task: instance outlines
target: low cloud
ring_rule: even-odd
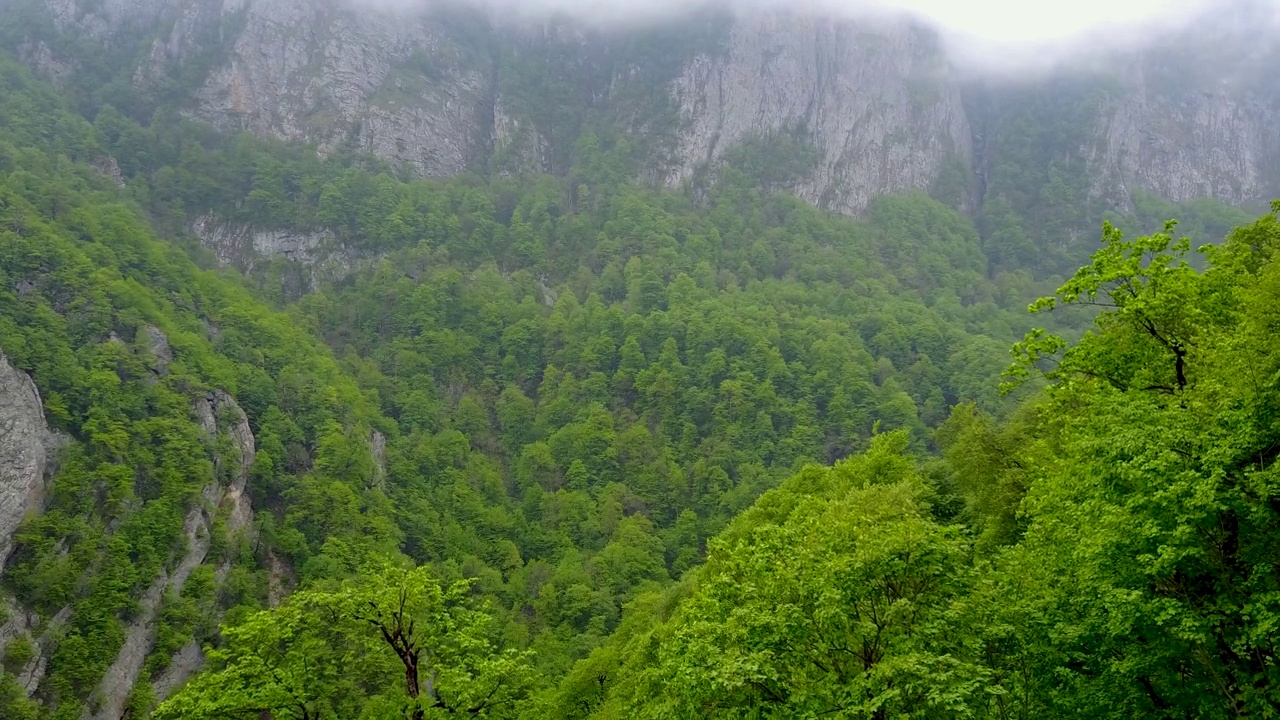
[[[1262,37],[1280,28],[1280,0],[646,0],[347,0],[360,6],[405,9],[417,9],[448,2],[483,7],[499,17],[533,20],[565,16],[591,24],[614,27],[676,19],[698,8],[719,7],[742,13],[777,10],[796,10],[843,18],[908,17],[935,28],[946,41],[957,64],[972,70],[1016,73],[1046,69],[1065,63],[1085,64],[1116,53],[1145,48],[1187,31],[1215,30],[1231,37],[1251,37],[1254,42],[1272,42]]]

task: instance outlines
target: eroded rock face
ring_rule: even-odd
[[[191,229],[203,246],[213,251],[220,263],[245,271],[251,270],[257,262],[268,258],[277,257],[307,265],[313,265],[319,262],[325,251],[332,246],[333,237],[326,233],[301,233],[284,230],[260,230],[247,225],[227,221],[212,215],[201,215],[192,222]]]
[[[212,448],[224,436],[229,438],[230,454],[215,454],[215,476],[228,478],[225,486],[212,479],[202,492],[203,502],[189,511],[184,523],[186,551],[171,570],[156,578],[140,601],[138,614],[127,630],[124,644],[93,695],[86,717],[92,720],[114,720],[120,717],[155,642],[157,616],[165,594],[181,593],[191,572],[208,560],[215,513],[225,512],[227,531],[234,535],[250,531],[253,515],[246,488],[255,454],[255,441],[245,412],[227,392],[217,390],[192,401],[192,412]],[[165,698],[202,666],[204,657],[198,644],[190,643],[175,654],[166,672],[156,681],[157,697]],[[231,569],[231,561],[222,561],[215,570],[216,582],[223,583]],[[153,343],[162,338],[167,349],[167,339],[158,330],[151,337]]]
[[[158,700],[163,701],[169,697],[197,672],[203,667],[206,658],[202,648],[198,643],[192,642],[182,648],[171,658],[170,663],[165,672],[152,683]]]
[[[322,153],[344,146],[375,153],[420,176],[447,176],[474,169],[502,172],[564,172],[574,138],[565,118],[617,113],[624,127],[631,112],[662,119],[663,128],[639,120],[631,130],[664,138],[642,177],[677,188],[715,165],[739,142],[776,133],[800,133],[815,159],[788,187],[815,204],[843,213],[858,213],[878,194],[930,188],[944,170],[977,169],[990,158],[975,157],[977,116],[960,100],[969,98],[932,33],[904,22],[838,21],[787,11],[744,13],[723,19],[724,37],[691,41],[669,67],[653,74],[650,107],[619,110],[627,101],[612,96],[638,71],[623,51],[636,37],[456,12],[456,6],[425,4],[415,13],[373,10],[342,0],[24,0],[45,3],[59,29],[108,44],[144,38],[133,80],[142,89],[166,82],[192,57],[208,65],[182,103],[189,116],[220,126],[316,144]],[[1194,57],[1192,70],[1209,67],[1207,82],[1159,57],[1119,59],[1097,87],[1111,89],[1082,146],[1062,151],[1086,161],[1095,194],[1124,207],[1131,190],[1142,189],[1176,201],[1207,196],[1244,205],[1280,194],[1280,89],[1269,79],[1277,58],[1254,58],[1246,76],[1222,78],[1222,66],[1239,67],[1235,57]],[[323,260],[344,262],[324,235],[233,228],[207,219],[201,233],[226,264],[242,267],[254,257],[283,257],[310,266]],[[532,110],[525,71],[566,80],[579,107]],[[56,81],[76,72],[76,58],[60,57],[42,40],[33,37],[16,49],[29,64]],[[1208,31],[1197,26],[1196,38],[1222,55],[1237,56],[1259,42],[1199,37]],[[1191,40],[1169,38],[1170,55],[1183,54]],[[658,106],[668,101],[675,110],[672,120]],[[496,47],[515,53],[506,62]]]
[[[0,654],[12,641],[21,640],[31,643],[33,654],[24,667],[14,669],[16,680],[26,696],[31,697],[38,688],[46,673],[50,659],[56,647],[59,636],[72,613],[72,608],[64,607],[52,617],[45,619],[10,600],[0,597],[0,606],[9,618],[0,628]]]
[[[406,165],[422,176],[446,176],[461,172],[490,139],[489,69],[481,58],[474,58],[429,18],[356,10],[336,0],[244,0],[224,5],[219,21],[224,29],[237,32],[226,62],[214,69],[197,93],[194,117],[224,127],[318,143],[324,151],[354,138],[361,149]],[[184,56],[184,48],[195,44],[209,19],[203,10],[187,9],[178,28],[152,51],[154,70],[162,72]]]
[[[139,677],[146,659],[154,646],[156,630],[155,625],[161,603],[166,593],[180,593],[192,571],[204,561],[211,543],[209,528],[210,522],[203,508],[197,507],[190,512],[184,522],[184,532],[187,542],[187,551],[171,572],[161,574],[152,584],[140,600],[137,616],[127,629],[124,644],[91,697],[84,716],[93,720],[115,720],[121,718],[130,694]],[[216,485],[205,490],[206,501],[216,493]]]
[[[799,196],[828,209],[849,214],[861,212],[874,197],[886,193],[928,188],[948,160],[970,157],[970,136],[959,91],[931,34],[908,25],[864,26],[855,23],[818,20],[796,15],[775,14],[743,19],[734,27],[726,52],[696,56],[673,85],[682,120],[678,154],[679,165],[665,180],[674,187],[691,178],[701,165],[712,163],[741,141],[774,133],[800,131],[817,152],[815,166],[793,187]]]
[[[231,534],[241,532],[248,528],[252,520],[252,509],[246,493],[246,489],[256,452],[256,442],[246,415],[234,398],[224,391],[218,390],[193,401],[193,411],[210,443],[215,443],[224,432],[231,440],[232,455],[228,457],[215,456],[215,471],[222,476],[224,463],[230,464],[225,473],[229,478],[228,484],[208,497],[213,507],[228,509],[227,526]]]
[[[1097,139],[1089,155],[1096,194],[1121,194],[1121,202],[1128,202],[1127,192],[1137,188],[1177,202],[1209,197],[1240,206],[1266,200],[1280,192],[1280,92],[1265,92],[1272,70],[1235,69],[1223,77],[1199,78],[1180,74],[1175,84],[1162,77],[1160,65],[1153,59],[1135,65],[1123,79],[1124,92],[1116,94],[1104,107],[1092,134]]]
[[[376,430],[371,433],[369,444],[372,458],[374,465],[374,476],[371,481],[373,486],[378,486],[382,484],[385,479],[387,471],[386,451],[387,447],[387,438],[379,431]]]
[[[12,548],[12,538],[26,514],[42,508],[46,490],[45,477],[50,457],[60,443],[46,425],[39,392],[30,377],[12,366],[0,350],[0,574]]]
[[[148,324],[144,329],[147,337],[148,349],[152,359],[152,368],[157,375],[164,376],[168,374],[169,365],[174,359],[172,350],[169,344],[167,336],[158,328]]]

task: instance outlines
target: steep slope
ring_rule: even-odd
[[[575,131],[594,125],[628,133],[642,149],[645,173],[675,187],[688,182],[741,141],[798,132],[816,160],[792,186],[809,201],[845,213],[861,212],[876,195],[930,187],[948,162],[967,162],[968,132],[956,85],[930,32],[901,23],[877,24],[813,20],[787,14],[695,16],[695,33],[677,23],[635,30],[596,30],[560,23],[511,27],[459,8],[411,15],[352,10],[339,0],[249,0],[228,4],[203,0],[77,5],[75,0],[48,3],[43,32],[10,31],[19,54],[52,78],[114,71],[114,92],[97,97],[143,118],[164,94],[177,91],[186,115],[218,126],[314,143],[327,153],[342,147],[372,152],[421,176],[449,176],[473,169],[564,173],[578,139]],[[81,54],[86,44],[105,50],[117,63],[87,63]],[[38,19],[43,0],[7,0]],[[125,94],[138,96],[137,108],[120,107]]]
[[[982,203],[980,222],[989,253],[1012,265],[1031,265],[1035,256],[1066,254],[1063,267],[1081,263],[1088,251],[1076,241],[1092,237],[1102,216],[1139,212],[1148,198],[1179,202],[1210,198],[1255,212],[1280,192],[1280,93],[1271,76],[1280,46],[1243,33],[1247,22],[1215,16],[1185,35],[1169,37],[1166,44],[1143,52],[1113,56],[1101,69],[1065,71],[1045,78],[974,81],[965,88],[966,106],[975,131],[975,171]]]
[[[30,377],[12,367],[6,357],[0,352],[0,567],[11,552],[11,537],[27,514],[43,510],[47,469],[58,444],[46,424],[39,393]]]
[[[143,716],[199,669],[223,619],[232,626],[291,591],[347,577],[371,557],[427,565],[447,579],[475,578],[473,594],[490,602],[499,619],[494,645],[535,649],[543,683],[558,676],[614,629],[622,607],[644,587],[661,587],[699,561],[706,536],[799,464],[844,456],[863,444],[878,422],[905,429],[921,447],[949,404],[966,397],[997,411],[1009,402],[990,392],[1013,316],[995,301],[1025,302],[1025,279],[1004,286],[985,279],[978,237],[966,217],[922,195],[880,198],[862,221],[830,216],[791,196],[762,195],[730,159],[698,208],[681,195],[632,183],[620,150],[584,149],[574,178],[401,180],[337,156],[161,117],[145,128],[106,108],[91,126],[14,62],[1,61],[0,91],[0,344],[7,362],[0,408],[22,420],[0,446],[20,472],[2,476],[6,495],[25,498],[3,525],[11,552],[2,572],[0,716],[48,718]],[[331,245],[355,258],[339,283],[320,278],[288,313],[271,311],[243,285],[253,281],[283,304],[292,270],[313,270],[306,258],[262,257],[285,238],[316,237],[316,257]],[[181,247],[203,217],[241,228],[292,228],[293,235],[249,234],[222,259],[250,270],[252,279],[200,270]],[[40,501],[46,426],[70,439]]]
[[[0,716],[27,717],[35,697],[45,716],[117,719],[129,710],[145,712],[155,688],[165,693],[199,665],[199,644],[210,636],[224,613],[258,606],[269,593],[268,557],[276,544],[261,532],[279,498],[248,487],[251,468],[260,482],[272,477],[281,492],[307,472],[318,427],[296,426],[295,467],[284,469],[283,448],[256,443],[266,411],[282,402],[276,380],[304,372],[313,384],[289,393],[293,400],[314,405],[316,422],[348,428],[371,457],[370,428],[379,416],[318,343],[260,305],[235,283],[198,270],[181,251],[154,238],[143,215],[111,176],[91,167],[105,156],[93,127],[65,111],[59,100],[5,60],[0,65],[0,163],[6,170],[0,189],[0,389],[3,509],[0,539],[6,561],[0,568],[0,643],[5,673],[0,674]]]
[[[866,453],[827,468],[808,467],[761,497],[709,543],[708,560],[674,587],[635,601],[613,637],[570,672],[541,715],[558,718],[923,717],[1200,717],[1220,719],[1270,713],[1280,700],[1280,671],[1269,652],[1277,638],[1280,483],[1275,461],[1280,443],[1280,355],[1273,337],[1280,321],[1280,208],[1280,203],[1207,253],[1207,269],[1198,273],[1185,262],[1190,245],[1165,233],[1131,240],[1109,231],[1092,263],[1037,307],[1044,310],[1097,302],[1107,308],[1078,344],[1034,332],[1021,347],[1025,376],[1047,375],[1052,384],[1016,415],[1000,423],[970,408],[957,408],[938,434],[944,453],[923,463],[905,453],[905,438],[895,432],[877,436]]]
[[[675,169],[666,177],[668,184],[679,187],[707,165],[715,166],[733,146],[749,140],[791,133],[813,156],[791,188],[801,197],[818,206],[847,214],[859,214],[879,195],[932,187],[949,161],[966,165],[970,156],[969,131],[958,89],[935,37],[927,31],[907,25],[868,26],[781,14],[743,17],[733,24],[727,46],[716,54],[699,54],[690,61],[672,85],[681,120]]]
[[[787,141],[795,162],[784,177],[767,179],[823,208],[858,215],[877,196],[914,189],[933,192],[954,206],[974,210],[1006,194],[1027,227],[1038,225],[1038,202],[1019,202],[1014,194],[1054,195],[1049,176],[1057,172],[1075,196],[1059,204],[1092,209],[1056,232],[1058,242],[1085,231],[1107,210],[1129,211],[1135,191],[1177,202],[1207,197],[1238,205],[1259,205],[1278,193],[1280,92],[1266,78],[1276,47],[1235,33],[1252,22],[1220,11],[1194,32],[1140,53],[1113,52],[1094,75],[961,81],[932,32],[901,20],[838,20],[780,11],[733,14],[706,10],[644,27],[600,29],[561,19],[510,21],[454,4],[411,11],[355,10],[343,0],[152,0],[136,3],[71,0],[5,0],[7,44],[46,76],[82,88],[90,108],[108,102],[139,120],[173,107],[216,126],[316,144],[323,153],[351,150],[373,153],[417,176],[442,177],[475,170],[486,174],[570,172],[584,134],[617,134],[633,145],[633,173],[672,187],[695,186],[741,143]],[[1030,152],[999,139],[1028,120],[1042,127]],[[1002,183],[1001,168],[1012,165],[1042,177]],[[1231,5],[1242,15],[1252,7],[1244,1]],[[1222,52],[1243,45],[1249,53]]]
[[[1265,203],[1280,193],[1280,93],[1272,76],[1280,55],[1280,45],[1255,42],[1241,31],[1215,33],[1211,24],[1206,31],[1177,38],[1174,43],[1147,53],[1120,77],[1121,91],[1106,101],[1092,135],[1096,138],[1089,159],[1095,178],[1093,192],[1109,198],[1135,187],[1178,202],[1205,197],[1216,198],[1237,205]]]
[[[2,573],[0,716],[114,719],[142,715],[197,670],[222,618],[232,625],[287,594],[295,581],[313,586],[348,577],[370,556],[428,565],[448,580],[467,577],[500,617],[494,644],[536,649],[543,678],[556,678],[617,627],[623,605],[698,563],[707,537],[799,465],[840,458],[864,446],[878,427],[897,428],[922,449],[953,403],[969,399],[998,414],[1012,402],[993,392],[1017,319],[1035,287],[1025,274],[989,275],[980,237],[966,217],[919,193],[884,198],[856,179],[895,164],[920,162],[906,188],[947,171],[966,136],[927,36],[902,28],[857,36],[849,27],[778,18],[726,35],[710,19],[680,35],[658,30],[625,47],[552,25],[494,49],[485,105],[493,101],[492,156],[476,151],[492,178],[407,179],[425,169],[367,158],[368,83],[399,60],[357,60],[386,28],[332,7],[279,1],[142,5],[112,1],[26,5],[38,13],[0,27],[25,58],[59,84],[66,101],[5,59],[0,67],[0,420],[14,419],[0,447],[18,471],[0,475],[6,505],[0,547],[13,547]],[[433,26],[463,49],[487,45],[499,31],[450,19]],[[906,113],[938,138],[914,160],[913,140],[877,141]],[[218,254],[197,259],[241,268],[251,277],[202,271],[182,249],[192,234]],[[863,219],[832,217],[766,185],[849,211],[866,202]],[[222,111],[239,79],[254,79],[241,114]],[[50,429],[71,439],[46,485],[50,454]],[[337,90],[350,114],[314,114],[322,95]],[[698,199],[632,183],[636,177],[693,188]],[[459,106],[411,87],[405,97],[456,110]],[[505,171],[551,169],[564,177],[503,177]],[[257,134],[221,133],[180,113]],[[277,41],[295,50],[260,63]],[[719,127],[733,142],[710,141],[707,128]],[[425,37],[405,23],[406,47]],[[310,138],[325,149],[271,139]],[[827,51],[806,59],[810,40]]]

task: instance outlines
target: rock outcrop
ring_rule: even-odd
[[[174,568],[155,579],[139,602],[138,613],[127,629],[124,643],[92,696],[84,717],[95,720],[117,720],[122,717],[129,696],[155,643],[155,624],[161,603],[167,593],[180,593],[192,571],[204,561],[211,543],[209,528],[210,523],[204,508],[198,507],[191,510],[185,520],[183,531],[187,541],[187,551]],[[206,502],[215,498],[216,485],[204,492]]]
[[[202,215],[191,221],[190,230],[202,246],[213,252],[219,264],[252,275],[269,267],[272,261],[284,261],[288,268],[287,292],[298,295],[311,291],[320,280],[347,275],[362,259],[361,255],[341,243],[329,232],[304,232],[282,229],[269,230],[227,220],[211,215]]]
[[[384,434],[374,429],[370,436],[369,445],[373,462],[374,475],[370,480],[370,487],[379,487],[383,485],[387,472],[387,463],[386,458],[387,440]]]
[[[556,172],[573,137],[548,138],[548,120],[529,108],[545,98],[514,102],[501,88],[533,93],[521,79],[506,79],[495,46],[523,47],[537,57],[515,56],[509,63],[560,63],[545,70],[570,84],[582,107],[554,109],[582,116],[590,105],[605,110],[636,69],[618,49],[631,42],[625,33],[592,34],[559,27],[519,27],[452,8],[409,15],[392,11],[355,11],[341,0],[149,0],[146,10],[172,23],[151,41],[133,79],[142,88],[169,78],[186,59],[218,43],[223,49],[199,86],[189,89],[188,115],[218,126],[315,144],[325,153],[344,146],[371,152],[423,176],[446,176],[485,166],[500,172]],[[677,128],[660,129],[674,136],[675,155],[652,176],[678,187],[744,139],[805,127],[818,156],[812,173],[794,187],[801,196],[841,212],[858,212],[878,193],[928,188],[945,161],[968,156],[968,132],[958,91],[932,33],[901,23],[881,27],[846,21],[819,21],[785,13],[745,17],[732,26],[727,49],[708,39],[706,47],[681,50],[691,59],[681,71],[642,75],[678,109]],[[209,223],[198,231],[225,264],[242,265],[246,250],[313,263],[323,237],[274,232],[250,232]],[[65,26],[92,37],[145,21],[116,1],[71,12],[78,0],[48,0]],[[73,60],[41,56],[44,64]]]
[[[815,204],[844,213],[858,213],[878,194],[931,188],[941,173],[980,166],[965,91],[933,33],[906,21],[834,20],[782,10],[738,13],[713,23],[718,33],[685,37],[673,22],[667,39],[672,51],[660,57],[630,55],[627,49],[666,32],[665,28],[595,32],[559,23],[517,22],[446,3],[420,6],[419,12],[373,10],[342,0],[4,0],[45,4],[61,30],[106,44],[140,42],[131,79],[142,90],[168,83],[181,68],[189,82],[183,112],[218,126],[315,144],[324,153],[344,147],[374,153],[420,176],[449,176],[473,169],[503,172],[564,172],[583,117],[608,117],[642,136],[663,135],[643,176],[675,188],[710,170],[742,141],[794,132],[812,149],[813,161],[788,187]],[[1108,95],[1082,146],[1065,152],[1085,158],[1095,194],[1124,205],[1133,188],[1180,200],[1206,196],[1246,204],[1280,193],[1280,91],[1268,80],[1275,57],[1250,58],[1249,72],[1225,78],[1214,75],[1223,64],[1238,68],[1237,58],[1195,55],[1190,71],[1169,72],[1170,59],[1197,42],[1236,57],[1238,47],[1266,45],[1207,36],[1201,26],[1192,38],[1169,38],[1177,53],[1159,51],[1117,60],[1110,77],[1099,84]],[[313,266],[327,241],[324,235],[235,228],[214,223],[200,233],[225,263],[240,267],[254,257],[280,256]],[[60,56],[41,38],[31,37],[14,49],[35,68],[57,82],[78,71],[76,58]],[[1195,70],[1213,67],[1208,83]],[[204,74],[191,75],[193,57]]]
[[[1096,193],[1118,195],[1126,202],[1128,190],[1138,188],[1175,202],[1208,197],[1239,205],[1268,200],[1280,192],[1280,87],[1274,83],[1274,67],[1280,60],[1280,52],[1272,52],[1270,58],[1215,57],[1202,47],[1185,58],[1172,59],[1160,53],[1140,58],[1120,77],[1122,90],[1107,98],[1092,134],[1096,140],[1088,155]]]
[[[333,246],[333,237],[327,233],[302,233],[286,230],[263,230],[247,225],[224,220],[211,215],[201,215],[193,221],[191,229],[203,246],[213,251],[220,263],[247,272],[252,270],[256,264],[266,259],[279,258],[307,265],[316,265]]]
[[[16,669],[16,678],[26,697],[32,697],[44,677],[61,631],[71,616],[72,608],[64,607],[52,617],[45,619],[15,603],[0,599],[0,605],[8,619],[0,628],[0,653],[4,653],[10,642],[23,641],[31,644],[32,655],[24,666]]]
[[[184,522],[186,551],[173,568],[155,579],[139,602],[138,613],[127,629],[125,642],[92,696],[85,717],[94,720],[115,720],[120,717],[155,642],[157,616],[165,595],[181,593],[191,572],[208,560],[215,515],[223,514],[227,531],[234,537],[250,531],[253,516],[246,488],[255,454],[255,440],[243,409],[228,393],[218,390],[193,400],[192,410],[213,453],[215,476],[202,492],[202,503],[191,509]],[[203,653],[198,643],[192,642],[178,651],[156,684],[157,695],[163,699],[194,673],[203,664]],[[214,570],[217,583],[224,582],[231,569],[231,560],[223,559]],[[153,345],[168,348],[167,338],[158,330],[150,334]],[[227,451],[218,452],[221,444]]]
[[[215,67],[195,94],[196,104],[191,116],[220,126],[316,143],[325,151],[347,143],[404,165],[425,176],[446,176],[461,172],[490,141],[490,68],[428,17],[356,10],[336,0],[240,0],[224,4],[220,17],[211,17],[208,6],[189,1],[172,33],[155,41],[145,77],[161,76],[183,61],[186,48],[199,44],[211,23],[236,34],[225,62]]]
[[[222,391],[216,391],[193,402],[193,409],[209,442],[215,444],[220,436],[229,437],[231,454],[226,456],[215,455],[215,471],[218,476],[229,478],[227,484],[218,493],[218,486],[212,485],[206,489],[206,499],[225,515],[227,531],[234,537],[241,537],[252,531],[253,512],[246,490],[256,451],[256,443],[246,415],[234,398]],[[171,659],[166,670],[153,684],[157,697],[162,700],[168,697],[202,667],[205,659],[203,650],[198,642],[193,641],[177,651]],[[229,559],[224,559],[215,569],[215,578],[219,586],[225,581],[232,567]],[[205,517],[205,533],[211,529],[210,519]]]
[[[713,164],[729,149],[746,139],[799,129],[816,152],[815,164],[794,188],[797,194],[817,205],[850,215],[862,211],[876,195],[930,187],[947,160],[968,158],[970,135],[957,83],[952,80],[935,37],[927,31],[905,24],[871,28],[849,23],[778,14],[743,19],[734,27],[726,50],[696,56],[673,85],[681,117],[677,168],[665,180],[673,187],[691,178],[700,165]]]
[[[0,350],[0,574],[12,548],[12,538],[25,516],[42,508],[46,490],[46,474],[52,454],[61,443],[47,427],[38,390],[30,377],[12,366]]]
[[[215,474],[229,479],[212,504],[226,512],[227,529],[234,535],[247,530],[252,521],[252,511],[246,490],[256,452],[255,440],[245,412],[231,396],[223,391],[219,390],[193,402],[193,408],[209,441],[214,444],[220,436],[228,436],[231,455],[225,456],[215,455]]]

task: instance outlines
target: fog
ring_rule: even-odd
[[[1084,63],[1117,51],[1139,49],[1181,32],[1208,24],[1220,30],[1230,25],[1256,39],[1280,29],[1280,0],[347,0],[358,5],[416,9],[444,2],[479,5],[503,18],[533,20],[564,16],[599,26],[615,27],[672,20],[698,7],[719,6],[743,13],[783,8],[857,19],[911,17],[936,29],[947,44],[953,60],[962,67],[986,71],[1025,72],[1049,68],[1065,62]]]

